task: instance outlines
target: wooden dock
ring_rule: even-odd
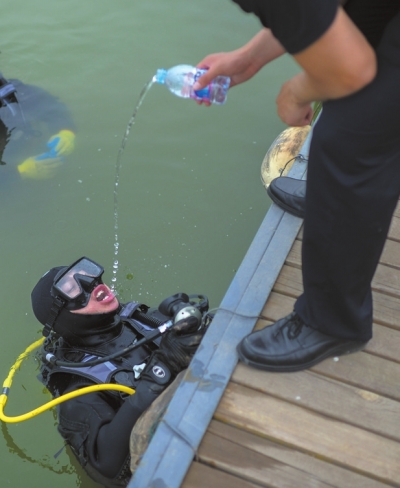
[[[189,368],[130,483],[128,488],[244,488],[267,487],[281,488],[324,487],[357,488],[400,487],[400,204],[395,213],[384,251],[373,281],[374,305],[374,336],[365,351],[326,360],[309,370],[296,373],[266,373],[237,363],[236,344],[255,327],[262,327],[291,312],[296,298],[302,291],[301,266],[301,220],[286,213],[273,205],[267,215],[226,295],[205,339]],[[304,162],[293,165],[291,176],[304,177]],[[301,155],[307,157],[306,143]],[[256,319],[261,314],[269,320]]]

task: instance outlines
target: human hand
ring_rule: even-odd
[[[159,351],[157,352],[176,374],[188,367],[188,366],[200,343],[204,335],[206,328],[199,329],[199,325],[198,320],[194,317],[189,317],[180,321],[169,331],[165,334],[161,342]]]
[[[204,75],[199,78],[194,86],[195,90],[201,89],[205,87],[215,78],[220,75],[229,76],[231,79],[230,88],[248,80],[254,76],[261,68],[273,60],[282,55],[285,51],[283,47],[273,35],[271,30],[265,28],[260,31],[246,44],[240,48],[234,51],[217,53],[206,56],[196,67],[209,70]]]
[[[74,149],[75,139],[75,135],[72,131],[68,130],[61,130],[60,132],[52,136],[48,141],[47,145],[50,149],[49,153],[51,157],[57,157],[63,155],[67,155],[71,153]]]
[[[196,91],[201,90],[207,86],[218,76],[229,76],[231,80],[230,84],[230,88],[246,81],[254,75],[256,71],[251,65],[250,61],[239,55],[238,51],[233,51],[231,52],[211,54],[204,58],[197,66],[197,68],[207,70],[196,82],[192,88]],[[207,106],[211,105],[210,101],[197,100],[197,104],[203,104]]]
[[[207,72],[196,81],[200,84],[200,88],[203,88],[219,75],[228,76],[231,78],[231,82],[230,87],[237,85],[246,81],[252,77],[259,70],[253,65],[252,60],[240,53],[240,49],[235,51],[216,53],[206,56],[202,61],[197,64],[197,67],[201,69],[207,69]]]
[[[50,156],[42,157],[45,155],[40,155],[35,157],[31,157],[27,159],[17,167],[18,171],[22,178],[34,179],[35,180],[49,179],[55,176],[57,169],[63,164],[62,158],[58,157],[48,157]]]
[[[308,101],[304,101],[296,94],[295,83],[292,78],[282,86],[280,92],[276,100],[277,106],[277,111],[279,116],[283,122],[290,126],[303,126],[308,125],[312,122],[313,112],[312,104]]]

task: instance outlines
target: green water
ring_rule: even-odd
[[[260,28],[257,20],[245,15],[231,2],[196,1],[178,0],[171,2],[160,0],[143,2],[94,0],[59,2],[47,0],[2,0],[0,69],[5,76],[43,87],[67,104],[77,125],[76,149],[56,177],[48,181],[16,181],[12,186],[2,187],[0,198],[0,246],[2,258],[0,325],[2,331],[0,376],[5,377],[18,354],[40,336],[40,328],[31,311],[30,292],[39,278],[49,267],[70,263],[84,254],[105,265],[105,282],[112,279],[114,255],[114,225],[113,196],[117,156],[123,136],[143,86],[150,81],[157,69],[185,63],[194,65],[210,52],[234,49],[248,40]],[[261,162],[272,141],[284,127],[275,113],[275,98],[281,82],[297,70],[287,57],[265,69],[247,84],[230,90],[226,105],[219,107],[199,107],[195,102],[174,97],[165,87],[153,84],[139,110],[121,159],[118,199],[118,270],[116,287],[122,300],[139,299],[152,306],[177,291],[207,294],[213,307],[218,305],[242,260],[270,204],[260,180]],[[56,430],[55,412],[48,412],[27,422],[3,425],[0,441],[2,487],[96,487],[64,450],[57,459],[53,457],[64,445]],[[37,365],[32,357],[23,366],[15,378],[6,410],[7,415],[21,414],[45,402],[49,397],[36,379]]]

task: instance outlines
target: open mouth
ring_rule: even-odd
[[[97,302],[103,302],[107,303],[113,300],[114,300],[115,296],[107,286],[103,284],[99,284],[95,289],[94,292],[94,296]]]

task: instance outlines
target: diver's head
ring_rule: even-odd
[[[33,312],[38,320],[44,325],[43,334],[46,336],[53,330],[68,341],[85,342],[88,337],[94,334],[102,334],[110,332],[115,325],[114,320],[120,303],[108,287],[102,281],[104,268],[86,257],[82,257],[72,265],[53,268],[43,275],[34,288],[31,295]]]

